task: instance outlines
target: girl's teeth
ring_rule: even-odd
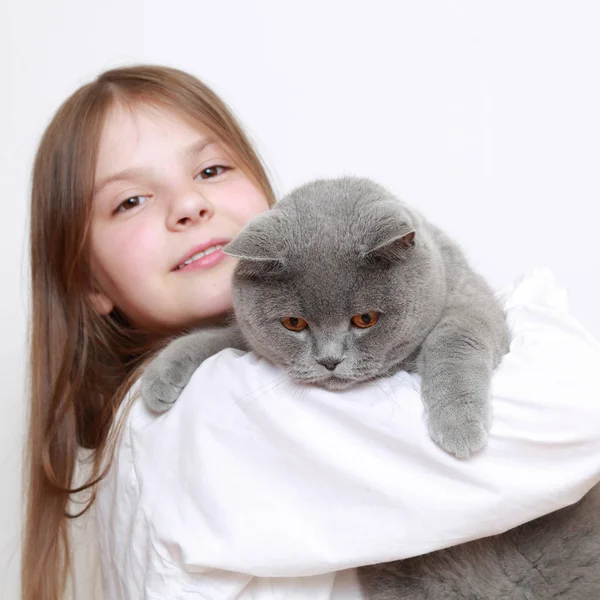
[[[222,245],[216,245],[194,255],[176,268],[180,269],[203,257],[216,251],[224,247]]]

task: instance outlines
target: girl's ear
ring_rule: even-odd
[[[103,293],[99,291],[95,291],[90,294],[90,299],[93,307],[100,315],[104,316],[109,314],[113,309],[114,305],[110,299]]]

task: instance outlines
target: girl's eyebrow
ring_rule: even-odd
[[[141,167],[131,167],[105,177],[100,180],[94,187],[94,195],[98,194],[104,187],[111,183],[118,181],[130,180],[148,173],[148,169]],[[201,138],[194,142],[183,150],[182,155],[188,158],[196,156],[209,146],[215,143],[214,140],[207,138]]]
[[[107,176],[101,179],[94,187],[94,195],[98,194],[106,186],[117,181],[124,181],[133,179],[142,175],[148,170],[140,167],[132,167]]]
[[[184,151],[185,156],[190,157],[196,156],[196,155],[201,153],[205,148],[215,143],[215,140],[208,138],[201,138],[187,147]]]

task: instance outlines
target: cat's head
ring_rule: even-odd
[[[294,380],[335,389],[343,389],[386,373],[413,351],[428,331],[432,313],[440,307],[433,298],[436,292],[438,263],[417,216],[382,187],[366,179],[343,178],[313,182],[295,190],[265,213],[252,220],[240,234],[223,249],[240,260],[234,275],[233,292],[236,320],[253,349],[272,362],[283,366]]]

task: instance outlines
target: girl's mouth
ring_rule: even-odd
[[[227,256],[221,251],[225,244],[217,244],[194,254],[189,258],[180,264],[174,269],[175,271],[186,270],[191,270],[209,268],[215,265],[225,258]]]

